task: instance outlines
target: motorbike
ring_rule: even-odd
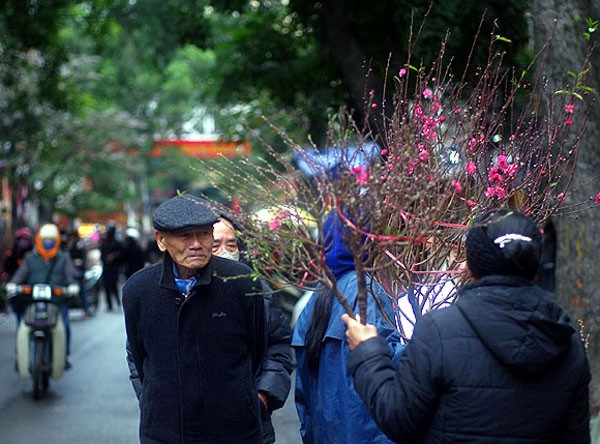
[[[92,315],[95,314],[98,308],[101,285],[101,278],[103,271],[102,265],[93,265],[85,271],[84,276],[83,285],[85,288],[88,304],[88,310]]]
[[[77,280],[82,288],[78,298],[72,298],[69,302],[69,308],[84,309],[83,297],[84,293],[87,300],[88,313],[91,317],[96,313],[98,308],[101,288],[101,278],[103,270],[102,264],[100,258],[100,253],[98,249],[93,249],[88,252],[87,268],[83,272],[83,276],[77,276]],[[74,264],[77,268],[79,264],[74,260]]]
[[[8,297],[17,304],[25,308],[23,318],[19,324],[17,331],[16,347],[17,357],[17,368],[19,375],[23,378],[32,380],[33,386],[33,399],[38,400],[46,395],[50,383],[50,378],[56,379],[61,377],[65,369],[67,348],[66,339],[66,332],[61,313],[61,308],[71,298],[76,297],[78,292],[72,287],[53,286],[45,284],[22,285],[11,283],[7,283],[6,288]]]

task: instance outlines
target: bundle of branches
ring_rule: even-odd
[[[217,187],[242,203],[238,217],[255,271],[261,278],[303,288],[323,285],[333,290],[342,304],[346,301],[336,288],[335,278],[325,263],[326,237],[322,225],[327,214],[332,213],[344,224],[345,243],[353,255],[359,283],[359,312],[366,320],[367,272],[385,289],[398,305],[398,314],[408,322],[396,322],[400,333],[407,339],[411,325],[426,311],[452,302],[455,288],[465,280],[463,243],[465,233],[476,215],[491,208],[512,207],[528,214],[541,224],[556,212],[577,210],[562,206],[570,183],[587,117],[583,69],[573,77],[576,81],[561,91],[546,91],[543,79],[543,49],[523,74],[502,67],[502,37],[491,35],[487,65],[479,68],[466,67],[462,79],[453,78],[445,60],[445,44],[431,67],[414,66],[410,58],[392,78],[396,94],[391,113],[387,103],[377,103],[373,92],[365,91],[365,105],[368,112],[381,114],[379,127],[357,127],[350,112],[341,111],[330,120],[329,149],[297,144],[280,131],[290,150],[283,155],[266,145],[269,157],[257,161],[224,159],[218,166],[203,165]]]

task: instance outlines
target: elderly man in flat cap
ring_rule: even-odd
[[[251,270],[243,264],[212,255],[213,224],[219,219],[205,200],[190,194],[180,194],[162,203],[155,212],[153,222],[157,244],[164,256],[163,261],[140,270],[129,279],[123,289],[123,302],[132,380],[140,405],[140,442],[144,444],[163,443],[262,443],[260,408],[255,378],[266,348],[266,331],[264,307],[260,285],[250,277]]]

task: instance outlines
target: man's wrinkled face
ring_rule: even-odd
[[[198,269],[202,268],[207,265],[210,260],[212,255],[213,235],[213,230],[212,226],[206,226],[204,227],[197,227],[181,231],[169,232],[155,231],[155,237],[158,246],[161,252],[167,251],[176,264],[181,277],[188,278],[194,275]]]

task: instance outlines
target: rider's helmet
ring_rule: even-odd
[[[23,227],[18,229],[15,233],[14,248],[15,253],[17,254],[21,253],[22,254],[33,249],[33,233],[31,229],[27,227]]]
[[[140,233],[138,229],[134,227],[128,227],[125,233],[125,237],[128,238],[134,239],[135,240],[139,240],[140,236]]]
[[[15,235],[15,239],[24,239],[33,240],[33,233],[31,229],[27,227],[23,227],[16,230]]]
[[[43,224],[40,228],[36,236],[36,247],[40,255],[46,260],[48,260],[54,257],[58,254],[60,247],[61,239],[59,230],[57,226],[53,224]]]

